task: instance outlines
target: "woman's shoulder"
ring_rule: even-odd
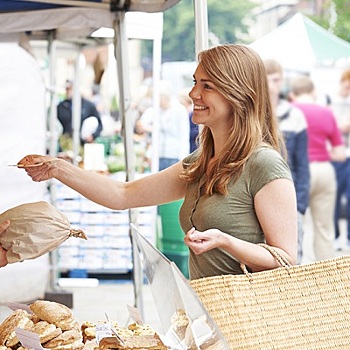
[[[256,172],[279,175],[288,176],[290,172],[290,170],[286,160],[282,156],[278,151],[272,148],[268,147],[261,147],[254,151],[252,155],[249,159],[247,163],[248,169],[250,169],[256,173]]]
[[[260,164],[258,163],[265,163],[271,160],[283,159],[283,158],[280,153],[276,150],[270,147],[264,146],[262,146],[255,150],[249,160],[252,163]]]
[[[255,195],[261,188],[270,182],[276,179],[287,179],[292,180],[292,176],[288,165],[281,155],[277,150],[267,147],[263,147],[256,150],[252,155],[248,161],[245,170],[245,178],[248,183],[252,191]]]
[[[199,152],[197,148],[195,151],[194,151],[183,159],[183,165],[185,168],[187,167],[197,159],[199,155]]]

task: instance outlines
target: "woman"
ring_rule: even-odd
[[[200,137],[199,149],[183,160],[162,171],[128,183],[117,182],[113,179],[78,168],[65,161],[47,156],[30,155],[23,158],[18,164],[44,164],[25,169],[35,182],[55,178],[96,203],[116,210],[161,204],[185,198],[180,213],[180,222],[185,234],[184,240],[190,249],[189,269],[191,279],[221,274],[240,274],[239,261],[254,271],[276,268],[278,264],[270,253],[256,243],[265,242],[272,246],[292,263],[296,262],[297,242],[297,221],[296,196],[289,168],[280,153],[281,142],[276,121],[271,109],[265,70],[260,57],[249,48],[239,45],[222,45],[202,52],[199,56],[199,63],[194,75],[194,85],[189,95],[193,101],[193,122],[203,125]]]

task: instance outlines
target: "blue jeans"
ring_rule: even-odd
[[[350,158],[348,158],[343,162],[333,162],[334,167],[336,172],[337,186],[337,191],[335,213],[335,236],[337,239],[340,235],[339,220],[342,216],[342,208],[343,210],[342,199],[344,198],[346,199],[345,214],[345,218],[347,221],[347,238],[350,242]]]
[[[176,158],[159,158],[159,171],[163,170],[178,162],[180,160]]]

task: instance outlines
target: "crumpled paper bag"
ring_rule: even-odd
[[[0,244],[3,249],[7,250],[6,256],[9,263],[18,262],[29,259],[33,259],[52,251],[69,238],[72,237],[87,239],[85,233],[81,230],[72,229],[68,218],[60,211],[55,207],[49,203],[44,201],[27,203],[14,207],[0,214],[0,222],[10,219],[10,225],[4,233],[0,234]]]

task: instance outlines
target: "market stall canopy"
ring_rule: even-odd
[[[0,0],[0,33],[4,34],[22,32],[27,32],[31,39],[46,39],[48,31],[54,31],[56,40],[83,41],[88,37],[97,29],[101,27],[105,27],[114,28],[115,12],[140,12],[149,13],[162,12],[179,2],[181,0],[132,0],[128,1],[122,0],[86,0],[82,1],[62,0],[44,0],[36,1],[24,0],[20,1],[14,0],[10,1]]]
[[[112,12],[121,11],[127,12],[128,11],[155,12],[163,12],[181,0],[101,0],[35,0],[37,1],[29,0],[0,0],[0,12],[26,11],[31,10],[38,10],[59,8],[68,7],[84,7],[93,8],[108,9]]]
[[[350,43],[334,35],[317,24],[307,17],[300,13],[298,13],[266,35],[249,45],[258,52],[262,58],[272,58],[278,60],[286,69],[298,71],[307,72],[318,66],[333,65],[338,61],[342,59],[350,59]]]

